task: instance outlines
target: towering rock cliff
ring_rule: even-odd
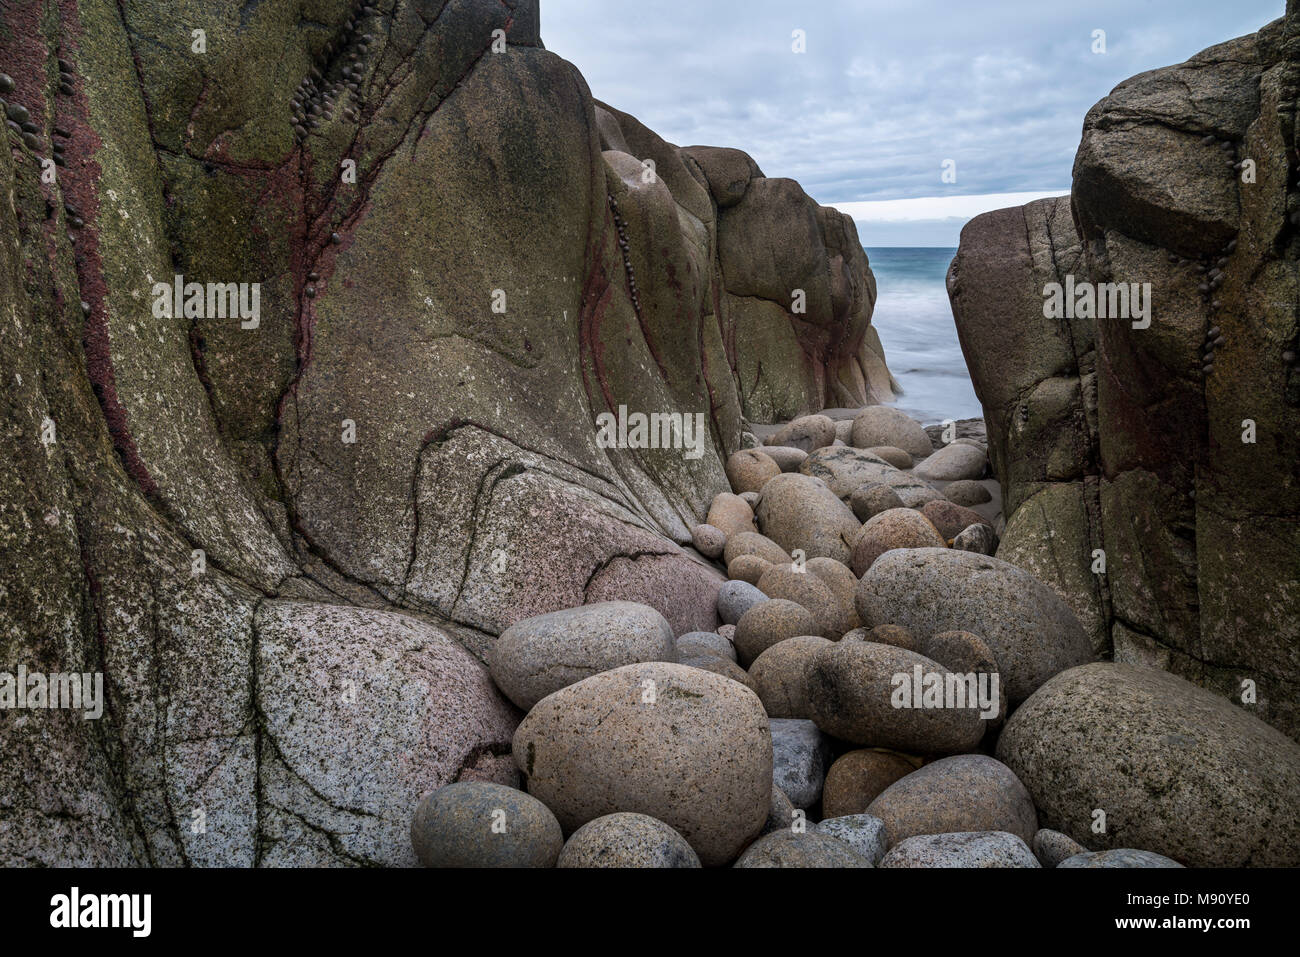
[[[507,625],[538,612],[616,597],[648,602],[669,615],[678,631],[713,627],[719,574],[682,546],[725,480],[721,462],[740,445],[743,423],[887,397],[891,381],[870,322],[875,284],[850,219],[816,205],[792,181],[767,179],[743,152],[670,146],[630,117],[595,102],[577,70],[541,46],[536,0],[278,0],[177,5],[159,0],[6,0],[0,30],[0,90],[10,122],[0,167],[0,670],[104,673],[106,710],[99,721],[66,711],[0,711],[0,863],[193,864],[410,863],[409,812],[422,792],[456,779],[514,780],[508,745],[518,717],[475,659]],[[677,449],[603,448],[595,417],[620,410],[702,415],[705,433],[698,458]],[[198,300],[165,296],[178,278],[205,285]]]
[[[967,226],[948,281],[959,333],[986,416],[992,456],[1004,489],[1007,526],[999,554],[1053,584],[1091,630],[1095,649],[1118,660],[1157,665],[1225,694],[1294,737],[1300,736],[1300,349],[1300,149],[1295,117],[1300,94],[1300,3],[1289,0],[1286,16],[1256,34],[1210,48],[1183,64],[1133,77],[1089,112],[1075,165],[1073,196],[983,215]],[[1072,279],[1080,290],[1106,283],[1150,285],[1150,326],[1139,316],[1044,318],[1050,284],[1066,285]]]

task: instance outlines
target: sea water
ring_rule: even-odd
[[[877,281],[879,296],[872,321],[882,340],[888,366],[904,390],[896,406],[926,424],[952,419],[976,418],[983,415],[962,355],[945,284],[947,271],[956,248],[868,248],[866,252]]]

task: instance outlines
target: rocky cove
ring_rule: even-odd
[[[733,148],[675,145],[592,93],[576,68],[544,48],[538,0],[321,0],[234,5],[207,19],[202,55],[153,0],[13,0],[0,31],[0,97],[7,124],[0,174],[0,672],[102,676],[104,713],[0,709],[0,861],[7,866],[1219,867],[1300,865],[1300,133],[1300,4],[1261,30],[1121,84],[1084,118],[1071,195],[981,215],[964,229],[947,288],[983,419],[922,424],[892,406],[900,391],[873,323],[878,289],[854,221]],[[153,288],[178,286],[258,289],[258,320],[153,307]],[[1143,289],[1144,320],[1044,312],[1049,289]],[[902,685],[948,689],[933,706],[894,695]]]

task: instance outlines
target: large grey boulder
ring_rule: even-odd
[[[820,801],[826,774],[832,760],[833,750],[831,741],[810,720],[772,718],[770,722],[773,752],[773,782],[789,799],[796,808],[807,810]]]
[[[1041,866],[1020,836],[996,831],[946,833],[916,836],[896,844],[885,856],[878,866],[884,868],[1035,868]]]
[[[1097,662],[1067,671],[1048,682],[1011,716],[998,741],[997,754],[1026,785],[1045,825],[1096,849],[1136,847],[1166,855],[1190,866],[1296,866],[1300,859],[1300,746],[1238,705],[1161,670]],[[1105,830],[1099,833],[1092,826],[1103,811]]]
[[[694,668],[674,664],[652,663],[627,666],[592,677],[563,689],[539,703],[521,723],[512,743],[515,762],[528,779],[528,791],[549,806],[568,832],[596,818],[622,811],[646,814],[673,827],[690,843],[706,867],[730,862],[760,830],[768,816],[772,785],[772,740],[767,716],[755,694],[738,682]]]
[[[540,615],[514,624],[499,636],[488,656],[493,680],[517,706],[526,711],[547,695],[603,671],[638,662],[678,660],[672,626],[654,608],[630,602],[607,602]]]
[[[980,636],[992,650],[1001,669],[1002,685],[1012,705],[1021,702],[1053,675],[1091,659],[1090,644],[1073,612],[1052,590],[1022,570],[998,559],[954,549],[923,548],[886,552],[865,572],[858,586],[856,606],[863,625],[898,624],[920,634],[932,635],[952,631],[970,631]]]
[[[799,548],[806,558],[827,557],[848,565],[851,555],[851,543],[861,525],[853,513],[823,481],[805,474],[785,473],[768,481],[756,514],[760,531],[788,552]]]
[[[892,842],[896,843],[916,835],[963,831],[1005,831],[1016,835],[1029,845],[1038,829],[1035,807],[1028,791],[1008,767],[987,756],[972,754],[954,756],[929,763],[886,788],[868,807],[866,812],[884,821]]]

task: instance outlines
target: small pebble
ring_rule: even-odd
[[[22,138],[24,143],[32,150],[35,151],[40,148],[40,140],[33,134],[29,133],[25,133]]]
[[[20,124],[30,121],[30,114],[26,108],[18,104],[10,104],[7,108],[6,112],[8,119]]]
[[[92,313],[92,308],[90,304],[83,300],[80,304],[83,315],[88,316]]]
[[[335,232],[330,235],[330,242],[336,245],[341,244],[342,238],[340,234]]]
[[[15,82],[9,75],[0,73],[0,93],[11,93],[15,88]]]

